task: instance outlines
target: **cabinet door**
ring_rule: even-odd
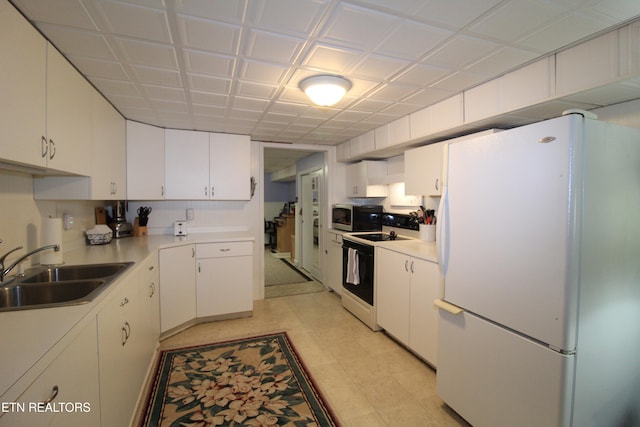
[[[47,166],[52,169],[76,174],[89,176],[91,171],[91,94],[93,90],[89,84],[50,43],[47,47],[47,88],[46,92],[47,118],[47,136],[49,143],[47,159]]]
[[[186,322],[196,317],[196,298],[195,245],[186,245],[178,247],[163,249],[159,250],[160,276],[160,306],[161,332],[165,332]]]
[[[405,162],[405,194],[410,195],[418,195],[437,196],[441,194],[442,184],[443,143],[436,143],[406,151],[404,156]]]
[[[411,280],[410,303],[410,329],[409,344],[410,348],[434,366],[437,366],[437,343],[438,321],[438,310],[433,306],[433,301],[439,297],[439,283],[440,277],[437,263],[412,258],[410,269],[412,271]]]
[[[409,325],[410,319],[409,314],[410,300],[410,259],[406,255],[380,248],[376,255],[376,299],[377,323],[389,333],[405,345],[409,345]]]
[[[0,419],[0,426],[12,427],[21,426],[27,427],[34,426],[99,426],[101,409],[98,382],[98,361],[96,331],[95,320],[85,327],[73,341],[44,371],[16,401],[25,406],[23,411],[14,411],[5,413]],[[53,397],[50,403],[54,405],[64,402],[80,403],[81,407],[72,411],[57,411],[36,412],[28,410],[31,405],[43,402]],[[57,395],[53,388],[57,387]]]
[[[197,317],[202,317],[245,312],[253,310],[253,289],[252,256],[231,257],[198,259],[197,288]]]
[[[210,159],[209,163],[210,175],[210,197],[214,200],[250,200],[250,167],[251,163],[250,136],[210,133]]]
[[[127,197],[131,200],[160,200],[165,198],[165,130],[161,128],[131,121],[127,121],[126,132],[126,139]]]
[[[110,297],[106,305],[97,315],[98,325],[98,336],[101,418],[102,426],[122,426],[129,425],[137,402],[137,397],[143,382],[146,371],[141,369],[142,354],[141,349],[140,323],[136,318],[140,305],[138,298],[138,290],[137,281],[122,284],[116,294]]]
[[[165,176],[166,184],[165,193],[167,199],[184,199],[188,200],[209,199],[209,134],[205,132],[165,129]]]
[[[323,264],[326,266],[323,277],[327,279],[326,284],[338,294],[341,295],[342,291],[342,269],[335,267],[341,266],[343,253],[342,244],[342,235],[335,233],[328,233],[330,240],[326,253],[327,257],[327,262]]]
[[[46,158],[41,155],[48,146],[46,141],[41,143],[46,134],[46,41],[16,10],[9,2],[3,0],[0,4],[0,64],[1,81],[0,88],[0,129],[2,129],[2,142],[0,146],[0,159],[42,167],[46,167]]]
[[[153,354],[156,348],[160,331],[160,314],[159,291],[159,277],[158,258],[157,254],[153,254],[140,266],[139,281],[139,287],[140,315],[136,317],[139,319],[140,325],[138,328],[143,341],[141,344],[142,351],[147,355],[142,360],[142,369],[146,372],[153,358]]]
[[[91,199],[96,200],[109,200],[126,199],[126,151],[125,120],[99,93],[95,92],[92,95],[92,161],[91,182],[92,190]]]

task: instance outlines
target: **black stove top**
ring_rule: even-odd
[[[361,233],[359,234],[351,234],[355,237],[371,241],[384,241],[405,240],[409,239],[405,237],[399,236],[392,237],[389,233]]]

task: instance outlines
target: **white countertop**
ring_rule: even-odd
[[[7,402],[16,398],[15,394],[24,384],[28,384],[33,375],[25,375],[34,365],[44,363],[41,358],[69,333],[77,325],[88,320],[98,312],[101,306],[124,279],[137,273],[137,266],[151,254],[160,249],[196,243],[209,243],[239,241],[254,241],[255,237],[247,231],[224,232],[192,234],[185,236],[157,235],[113,239],[109,244],[92,246],[83,244],[69,245],[74,247],[62,256],[66,265],[89,264],[117,262],[135,262],[90,303],[60,307],[0,312],[0,334],[3,338],[2,350],[0,350],[0,399]]]
[[[371,241],[354,236],[354,234],[374,234],[380,232],[370,232],[372,233],[360,232],[354,233],[344,232],[340,233],[336,230],[330,231],[337,234],[342,234],[343,238],[346,237],[354,241],[376,247],[395,251],[417,258],[433,262],[438,263],[437,250],[437,246],[435,242],[429,242],[418,239],[411,236],[403,235],[401,230],[398,235],[405,238],[401,240]]]

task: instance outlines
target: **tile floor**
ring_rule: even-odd
[[[162,341],[161,348],[206,343],[228,338],[235,338],[285,330],[288,334],[315,381],[344,427],[409,426],[415,427],[470,426],[442,403],[435,391],[435,371],[381,332],[373,332],[342,308],[339,296],[330,292],[315,293],[268,299],[254,302],[254,317],[200,324]]]

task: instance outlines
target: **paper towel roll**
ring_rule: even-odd
[[[63,227],[62,222],[62,218],[47,218],[43,220],[42,227],[42,238],[41,242],[42,246],[56,244],[60,245],[60,251],[49,250],[45,251],[40,254],[40,263],[46,265],[63,264],[62,237],[62,231]]]

